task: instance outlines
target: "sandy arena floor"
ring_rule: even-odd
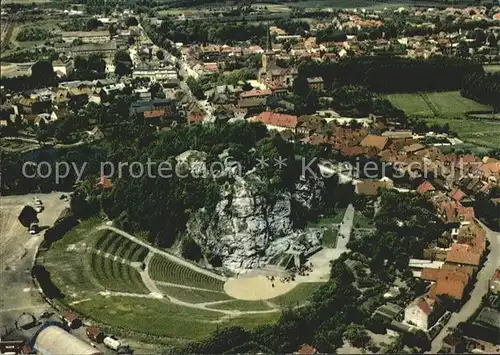
[[[274,286],[272,288],[272,282],[263,275],[251,276],[243,275],[237,278],[231,278],[225,283],[224,288],[225,292],[230,296],[238,299],[247,300],[264,300],[276,297],[286,293],[293,289],[297,284],[307,282],[324,282],[328,281],[330,274],[330,261],[337,259],[345,250],[341,249],[337,249],[325,248],[315,254],[310,258],[309,262],[313,264],[313,271],[307,276],[296,276],[294,281],[283,283],[279,281],[279,277],[275,277]],[[259,270],[252,270],[252,274],[257,273]]]

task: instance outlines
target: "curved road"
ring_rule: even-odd
[[[455,328],[459,323],[467,321],[480,306],[482,298],[488,291],[489,280],[493,277],[496,269],[500,267],[500,233],[492,231],[480,222],[481,227],[488,231],[486,236],[490,244],[490,252],[486,261],[477,276],[477,281],[468,301],[463,306],[458,313],[453,313],[449,321],[437,335],[432,342],[430,353],[437,353],[441,348],[443,344],[443,340],[446,336],[451,328]]]
[[[168,253],[157,248],[122,230],[118,229],[118,228],[106,225],[103,225],[97,228],[100,229],[106,229],[110,230],[127,238],[132,241],[145,247],[150,251],[161,255],[174,262],[191,269],[195,271],[222,281],[227,281],[227,277],[222,276],[202,268],[192,264],[183,259]]]

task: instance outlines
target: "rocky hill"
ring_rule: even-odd
[[[227,183],[222,187],[219,200],[214,211],[203,208],[196,212],[188,223],[188,233],[200,246],[205,251],[209,251],[220,256],[222,260],[222,266],[235,273],[243,273],[249,269],[265,266],[274,258],[290,249],[305,251],[320,244],[323,233],[319,230],[307,231],[294,230],[294,214],[310,210],[321,201],[322,180],[302,180],[295,185],[294,191],[283,192],[266,196],[266,183],[255,174],[251,172],[242,177],[236,177],[233,183]]]

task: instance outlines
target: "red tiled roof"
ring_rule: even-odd
[[[258,121],[264,123],[265,125],[269,125],[286,128],[296,128],[298,124],[298,117],[293,115],[280,114],[267,111],[268,112],[262,112],[257,118]]]
[[[100,187],[104,189],[108,189],[113,187],[111,180],[103,176],[102,178],[101,176],[96,186]]]
[[[310,355],[315,354],[319,351],[312,346],[308,344],[303,344],[297,351],[295,354],[304,355]]]
[[[267,96],[272,94],[272,91],[268,89],[264,90],[259,90],[256,89],[244,92],[243,91],[240,95],[240,98],[245,98],[263,96]]]
[[[468,244],[455,243],[451,245],[451,249],[447,251],[446,261],[461,264],[472,265],[477,266],[480,264],[481,254],[475,250]]]
[[[436,281],[438,278],[439,273],[439,269],[429,268],[426,268],[422,269],[420,277],[425,280],[432,281]]]
[[[149,111],[145,111],[144,114],[143,113],[145,119],[148,118],[157,118],[161,117],[165,115],[165,110],[153,110]]]
[[[65,319],[70,322],[75,321],[73,320],[78,319],[78,315],[74,312],[64,311],[63,314],[64,319]]]
[[[190,123],[194,123],[203,121],[203,115],[197,114],[189,114],[188,117],[188,119]]]
[[[388,138],[386,137],[375,135],[369,134],[361,141],[360,145],[364,147],[374,147],[380,150],[384,149],[388,141]]]
[[[350,147],[343,147],[341,151],[343,155],[350,156],[360,155],[364,154],[364,150],[363,147],[359,146],[354,146]]]
[[[430,315],[432,311],[433,303],[434,303],[432,299],[430,299],[422,297],[423,298],[420,298],[416,304],[426,315]]]
[[[425,181],[417,187],[416,191],[420,194],[424,194],[429,191],[434,191],[435,189],[433,185],[429,182],[427,181]]]
[[[453,193],[451,197],[456,201],[458,202],[459,201],[466,195],[462,190],[459,189],[457,190]]]

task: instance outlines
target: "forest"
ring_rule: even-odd
[[[438,57],[427,59],[414,59],[375,57],[364,57],[362,58],[348,58],[335,62],[325,62],[319,63],[310,61],[302,65],[298,72],[307,77],[322,76],[327,88],[337,82],[342,85],[363,85],[376,92],[384,93],[405,92],[460,90],[464,78],[472,74],[480,74],[484,72],[481,65],[467,60],[454,58]]]

